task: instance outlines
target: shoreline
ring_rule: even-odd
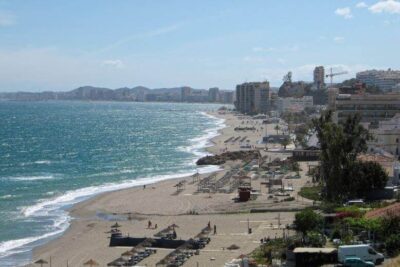
[[[65,229],[54,232],[48,233],[48,237],[31,242],[33,244],[37,242],[40,245],[32,245],[32,254],[35,255],[35,251],[48,246],[62,237],[72,230],[76,217],[78,214],[79,207],[84,206],[88,203],[93,203],[105,195],[130,190],[138,189],[145,185],[146,187],[163,185],[164,183],[168,184],[173,181],[180,180],[185,180],[191,177],[196,171],[192,173],[184,172],[180,173],[159,175],[137,179],[130,181],[133,185],[124,186],[125,183],[112,185],[114,186],[123,188],[111,189],[105,189],[105,191],[82,197],[85,198],[84,199],[69,205],[69,208],[60,208],[67,213],[68,218],[66,222],[67,225]],[[202,115],[216,120],[216,126],[204,131],[203,135],[195,138],[189,139],[189,141],[200,140],[205,143],[198,147],[195,144],[187,146],[188,153],[191,153],[196,156],[195,162],[200,158],[211,153],[212,148],[214,145],[212,140],[219,136],[224,128],[228,127],[225,123],[225,119],[215,116],[214,112],[198,112]],[[221,167],[216,165],[208,165],[206,166],[196,166],[197,172],[203,175],[221,171]],[[39,205],[45,205],[40,202],[28,208],[33,208]],[[21,266],[30,266],[31,263],[20,265]],[[6,257],[12,257],[13,253]]]
[[[117,221],[123,234],[136,237],[151,237],[159,231],[175,223],[180,227],[177,229],[178,237],[186,240],[192,238],[209,222],[218,226],[218,234],[212,235],[210,244],[197,256],[190,259],[184,266],[216,266],[221,266],[226,262],[243,254],[251,253],[259,244],[260,238],[282,235],[282,225],[293,223],[295,210],[311,205],[306,201],[299,201],[297,194],[299,188],[304,185],[307,179],[299,179],[295,181],[290,181],[295,189],[294,195],[298,201],[276,203],[263,183],[263,179],[252,178],[252,186],[260,192],[257,199],[247,202],[236,202],[232,200],[237,196],[236,190],[228,192],[215,192],[209,193],[199,190],[200,182],[206,177],[211,178],[215,181],[220,180],[228,173],[238,168],[243,168],[245,162],[237,160],[226,162],[219,166],[220,170],[212,173],[204,174],[196,181],[189,176],[183,178],[171,179],[155,183],[145,188],[137,187],[119,190],[100,194],[90,199],[72,206],[69,211],[73,219],[69,228],[60,236],[33,250],[33,260],[44,259],[48,261],[52,259],[53,266],[68,266],[80,266],[92,257],[103,266],[119,257],[122,253],[131,248],[109,246],[109,227]],[[265,127],[273,129],[273,125],[265,126],[260,123],[256,125],[258,131],[244,132],[238,132],[233,129],[244,123],[243,119],[229,113],[219,116],[225,119],[225,127],[219,131],[219,135],[212,138],[210,142],[211,146],[204,149],[210,154],[219,154],[227,149],[231,151],[242,150],[240,142],[226,142],[234,137],[238,140],[246,137],[249,144],[256,146],[260,149],[264,146],[258,143]],[[154,266],[172,250],[160,249],[157,254],[142,261],[139,265]],[[262,208],[272,210],[265,213],[250,213],[249,210]],[[266,152],[269,158],[282,157],[283,153]],[[239,244],[240,249],[236,251],[227,250],[228,245]],[[148,220],[158,225],[158,229],[146,227]],[[185,184],[183,190],[177,190],[176,186],[180,181]],[[247,231],[248,224],[253,230],[250,235]],[[304,178],[306,172],[302,170],[301,174]],[[301,166],[306,171],[306,164]],[[248,177],[253,176],[251,170]],[[28,265],[30,267],[34,267],[33,263]],[[277,219],[279,211],[279,225]],[[210,258],[214,262],[210,265]]]

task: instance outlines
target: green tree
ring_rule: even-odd
[[[296,230],[303,233],[304,237],[308,231],[317,231],[321,229],[323,224],[323,217],[319,214],[318,214],[311,209],[306,209],[302,211],[295,214],[295,219],[294,223],[296,226]]]
[[[344,176],[349,176],[347,190],[348,188],[348,197],[353,198],[365,198],[369,193],[375,189],[383,188],[385,186],[388,179],[388,175],[384,170],[379,163],[373,162],[367,162],[355,161],[349,169],[345,170],[345,172],[349,172],[349,174]]]
[[[348,198],[359,196],[360,197],[365,197],[367,193],[374,189],[383,187],[386,183],[387,179],[387,175],[379,164],[361,162],[357,160],[357,156],[361,153],[367,151],[367,141],[372,138],[367,129],[363,128],[360,122],[361,118],[358,114],[348,117],[346,121],[341,125],[332,122],[332,113],[329,111],[322,114],[320,118],[313,120],[313,122],[321,148],[321,158],[320,175],[321,181],[324,186],[324,197],[330,201],[342,201]]]
[[[285,151],[287,146],[288,145],[290,144],[290,142],[289,138],[284,138],[280,143],[284,148]]]

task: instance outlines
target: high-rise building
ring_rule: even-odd
[[[400,84],[400,71],[398,71],[389,69],[387,70],[370,70],[359,72],[356,75],[356,79],[363,83],[364,83],[369,86],[378,86],[381,90],[385,91],[389,91],[393,89],[399,84]]]
[[[190,87],[182,87],[181,90],[181,101],[183,102],[188,101],[189,98],[192,94],[192,88]]]
[[[269,81],[263,82],[256,82],[244,83],[236,86],[236,107],[238,111],[242,113],[249,114],[265,113],[269,110],[270,106],[270,90]]]
[[[220,95],[219,93],[220,98],[220,102],[223,103],[228,104],[232,104],[234,101],[234,91],[220,91]]]
[[[324,67],[322,66],[319,66],[315,67],[313,75],[314,85],[317,89],[322,89],[325,85],[325,76]]]
[[[209,102],[218,102],[220,100],[219,93],[219,89],[218,87],[214,87],[209,89],[208,94]]]

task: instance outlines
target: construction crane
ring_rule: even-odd
[[[330,73],[325,75],[327,79],[329,76],[330,80],[330,87],[332,87],[333,81],[333,77],[336,76],[345,74],[349,74],[347,73],[349,72],[345,71],[334,73],[333,72],[332,68],[330,68]]]

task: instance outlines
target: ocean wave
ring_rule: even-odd
[[[66,230],[68,228],[69,224],[69,219],[68,219],[66,220],[65,220],[61,223],[57,223],[57,229],[48,233],[30,237],[19,239],[1,242],[0,243],[0,257],[5,257],[18,253],[26,252],[32,249],[33,248],[32,244],[40,240],[47,239],[56,235],[60,234]]]
[[[220,166],[202,166],[190,172],[167,174],[140,178],[133,180],[126,180],[119,183],[110,183],[82,188],[65,192],[61,195],[57,195],[52,198],[39,200],[36,204],[21,208],[19,213],[27,220],[41,220],[41,217],[48,217],[53,223],[46,230],[45,234],[15,240],[5,241],[0,243],[0,257],[2,258],[11,255],[32,250],[35,246],[65,231],[69,226],[71,217],[65,209],[77,203],[99,194],[139,186],[146,185],[166,180],[185,177],[193,174],[196,172],[203,173],[207,173],[220,170]],[[210,140],[214,137],[219,135],[219,130],[225,127],[224,120],[215,117],[206,113],[202,112],[199,114],[212,119],[216,126],[205,131],[203,135],[189,140],[191,144],[183,149],[198,158],[208,154],[204,149],[211,145]],[[9,177],[17,181],[30,181],[50,179],[54,179],[54,175],[45,175],[43,176]],[[124,169],[118,173],[127,173],[134,172],[134,170]],[[48,164],[44,161],[41,161],[36,164]]]
[[[48,160],[40,160],[33,162],[36,164],[44,164],[48,165],[52,163],[52,161]]]
[[[0,196],[0,199],[9,199],[15,197],[15,195],[11,195],[10,194],[6,195]]]
[[[46,216],[51,215],[52,212],[77,203],[82,201],[90,197],[106,192],[114,191],[122,189],[150,184],[165,180],[185,177],[194,174],[194,172],[184,172],[186,173],[159,175],[151,177],[140,178],[133,180],[129,180],[119,183],[109,183],[101,185],[87,187],[75,190],[71,190],[66,192],[62,195],[52,199],[44,199],[33,205],[21,209],[22,213],[25,217],[34,216]],[[210,166],[208,167],[200,168],[198,172],[204,173],[218,170],[218,166]]]
[[[52,175],[44,175],[40,176],[24,176],[12,177],[8,177],[4,178],[7,180],[18,181],[29,181],[46,180],[50,180],[56,178]]]
[[[196,172],[184,172],[186,173],[161,175],[152,177],[140,178],[136,180],[131,180],[120,183],[112,183],[96,186],[92,186],[74,190],[68,191],[62,195],[51,199],[44,199],[33,205],[21,209],[22,214],[25,218],[30,219],[39,218],[44,216],[52,219],[53,223],[49,228],[47,233],[39,236],[35,236],[21,239],[7,241],[0,243],[0,257],[6,257],[10,255],[31,250],[36,242],[46,240],[65,231],[68,228],[71,218],[65,208],[94,196],[102,193],[151,184],[158,182],[175,178],[182,178],[193,174]],[[219,170],[219,166],[206,166],[196,170],[200,173],[206,173]]]
[[[193,154],[196,158],[191,163],[195,163],[199,158],[211,154],[204,150],[206,148],[212,146],[211,139],[219,135],[220,135],[219,131],[226,127],[224,119],[218,118],[209,114],[205,112],[198,112],[203,116],[207,117],[213,120],[213,122],[216,126],[212,128],[205,130],[203,135],[195,138],[189,139],[190,145],[183,147],[179,147],[178,150],[186,152]]]

